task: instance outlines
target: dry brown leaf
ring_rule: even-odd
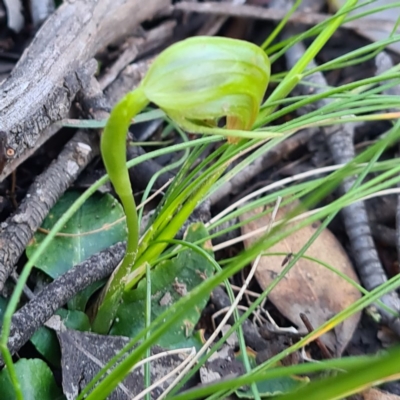
[[[396,395],[381,391],[382,390],[372,388],[362,393],[363,399],[364,400],[400,400],[400,397]]]
[[[356,288],[337,275],[318,263],[301,258],[275,288],[270,292],[269,299],[283,315],[297,325],[301,331],[305,333],[305,328],[300,316],[301,312],[306,314],[314,329],[318,327],[360,298],[361,294]],[[307,251],[306,255],[322,261],[334,267],[358,283],[358,279],[353,269],[351,262],[343,248],[331,232],[325,229]],[[336,355],[340,355],[351,338],[360,318],[360,314],[355,314],[320,338]],[[320,224],[315,223],[294,233],[279,243],[267,250],[269,253],[282,252],[286,254],[298,252],[312,236]],[[255,275],[258,282],[264,291],[283,269],[282,264],[286,256],[265,256],[261,259]],[[270,221],[270,214],[249,223],[242,227],[242,233],[245,234],[269,225]],[[280,208],[276,220],[282,219],[289,210],[294,208],[294,204],[289,208]],[[244,240],[246,249],[261,237],[261,234]],[[243,221],[261,212],[261,208],[242,215]]]

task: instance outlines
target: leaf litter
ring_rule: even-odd
[[[301,257],[286,275],[270,293],[269,299],[284,317],[296,325],[301,333],[307,333],[300,315],[305,314],[315,329],[360,298],[361,294],[357,288],[329,269],[315,261]],[[315,223],[299,230],[268,249],[266,253],[282,253],[282,255],[276,255],[268,254],[261,258],[255,277],[262,290],[266,290],[273,281],[282,271],[282,266],[290,255],[299,252],[319,227],[319,223]],[[324,229],[304,255],[332,266],[358,284],[359,282],[349,257],[337,239],[328,229]],[[326,346],[337,355],[341,355],[357,327],[360,317],[360,312],[351,316],[333,330],[323,335],[321,339]],[[265,215],[246,224],[242,228],[242,233],[246,234],[270,224],[270,215]],[[292,202],[289,206],[284,206],[278,211],[276,219],[283,219],[297,204]],[[243,214],[240,220],[244,221],[260,213],[263,209],[259,208]],[[250,237],[244,240],[245,248],[249,247],[260,238],[261,234]],[[286,229],[294,226],[291,224],[286,225]]]

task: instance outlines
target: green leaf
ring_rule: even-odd
[[[59,367],[60,365],[61,354],[60,349],[59,342],[55,333],[53,330],[43,326],[38,329],[31,338],[32,345],[33,344],[38,352],[49,362],[53,365]],[[70,329],[81,331],[90,331],[90,324],[88,316],[84,313],[79,311],[69,311],[65,309],[60,309],[55,313],[60,316],[65,326]]]
[[[319,379],[302,388],[298,392],[285,394],[287,395],[282,396],[282,400],[295,400],[299,399],[316,400],[323,398],[327,400],[334,400],[348,398],[353,394],[361,392],[370,387],[379,385],[385,382],[397,380],[400,378],[399,368],[400,346],[395,346],[390,348],[387,352],[379,355],[364,357],[357,357],[361,362],[354,364],[349,364],[335,374],[323,379]],[[330,359],[330,363],[336,361]],[[349,360],[344,359],[345,363]]]
[[[126,239],[126,227],[123,219],[118,223],[110,227],[106,226],[124,217],[123,209],[112,196],[95,194],[84,204],[65,226],[62,233],[71,234],[75,236],[58,236],[53,240],[52,244],[35,266],[54,279],[63,274],[77,264],[94,254],[118,242]],[[49,231],[63,214],[80,195],[78,191],[70,191],[63,196],[52,209],[41,227]],[[27,256],[30,257],[43,240],[46,234],[37,231],[32,242],[27,249]],[[99,230],[90,234],[85,233]]]
[[[72,236],[58,236],[53,240],[46,253],[42,255],[35,267],[41,270],[54,279],[63,274],[80,262],[118,242],[126,239],[126,227],[123,210],[120,204],[110,195],[95,194],[87,201],[69,221],[64,228],[63,233],[72,234]],[[55,205],[43,223],[42,228],[50,230],[63,214],[80,195],[78,191],[68,191]],[[97,283],[89,286],[69,303],[69,308],[83,311],[88,299],[102,283]],[[47,235],[38,231],[26,251],[28,258],[32,256]]]
[[[151,271],[152,292],[151,313],[152,321],[184,295],[189,292],[213,273],[213,265],[192,249],[185,249],[174,258],[162,262]],[[116,321],[111,330],[111,334],[133,337],[145,328],[145,313],[146,283],[143,278],[136,289],[124,294],[123,301],[118,310]],[[172,326],[169,331],[156,343],[166,348],[177,348],[182,345],[199,347],[202,341],[192,338],[194,329],[209,298],[208,293],[198,302],[196,307],[188,310],[179,321]],[[197,223],[190,226],[185,241],[194,242],[208,237],[208,233],[203,224]],[[204,243],[201,247],[206,248]]]
[[[19,382],[20,382],[24,400],[58,400],[65,399],[60,388],[56,384],[53,375],[51,371],[44,361],[37,359],[21,359],[15,363],[15,368]],[[9,377],[7,369],[3,369],[0,373],[0,378],[1,398],[4,399],[11,400],[16,399],[15,392]]]
[[[103,120],[97,120],[89,119],[91,120],[73,119],[65,119],[59,122],[62,127],[72,128],[87,129],[95,129],[104,128],[108,120],[107,119]],[[165,113],[161,110],[156,109],[150,111],[144,112],[136,116],[132,122],[132,124],[155,120],[156,119],[165,117]]]
[[[71,311],[64,309],[60,309],[55,313],[60,316],[63,322],[67,328],[80,331],[90,331],[90,324],[88,316],[84,313],[79,311]]]
[[[56,336],[53,330],[50,329],[45,326],[41,326],[33,335],[30,340],[38,352],[50,363],[56,367],[60,367],[60,362],[61,358],[60,347]]]

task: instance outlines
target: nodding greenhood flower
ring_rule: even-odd
[[[150,68],[140,86],[148,100],[154,103],[162,109],[174,120],[183,127],[193,132],[204,133],[211,133],[207,126],[210,121],[216,121],[222,117],[227,117],[227,129],[250,130],[258,114],[259,108],[269,81],[270,73],[270,64],[268,58],[262,49],[251,43],[239,40],[220,37],[193,37],[180,42],[173,45],[160,54]]]

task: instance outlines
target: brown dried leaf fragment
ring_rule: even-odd
[[[269,299],[285,317],[297,325],[300,331],[305,333],[304,325],[300,317],[301,312],[306,315],[315,329],[360,298],[360,291],[335,273],[318,263],[302,257],[275,288],[271,292]],[[262,257],[255,275],[258,282],[264,291],[283,270],[282,263],[290,253],[297,253],[311,237],[320,224],[315,223],[292,234],[282,241],[268,249],[267,253],[285,253],[281,256],[269,255]],[[325,229],[307,251],[306,256],[312,257],[332,266],[356,282],[359,283],[350,260],[339,242],[329,230]],[[321,337],[325,345],[337,355],[341,354],[351,338],[360,318],[360,313],[353,315],[329,332]],[[271,216],[267,215],[247,224],[242,227],[242,233],[244,234],[269,225]],[[277,215],[277,220],[284,218],[286,214],[297,205],[293,203],[289,206],[280,209]],[[245,220],[263,211],[262,209],[257,209],[242,215],[241,220]],[[244,241],[247,248],[253,244],[261,236],[254,236]]]

